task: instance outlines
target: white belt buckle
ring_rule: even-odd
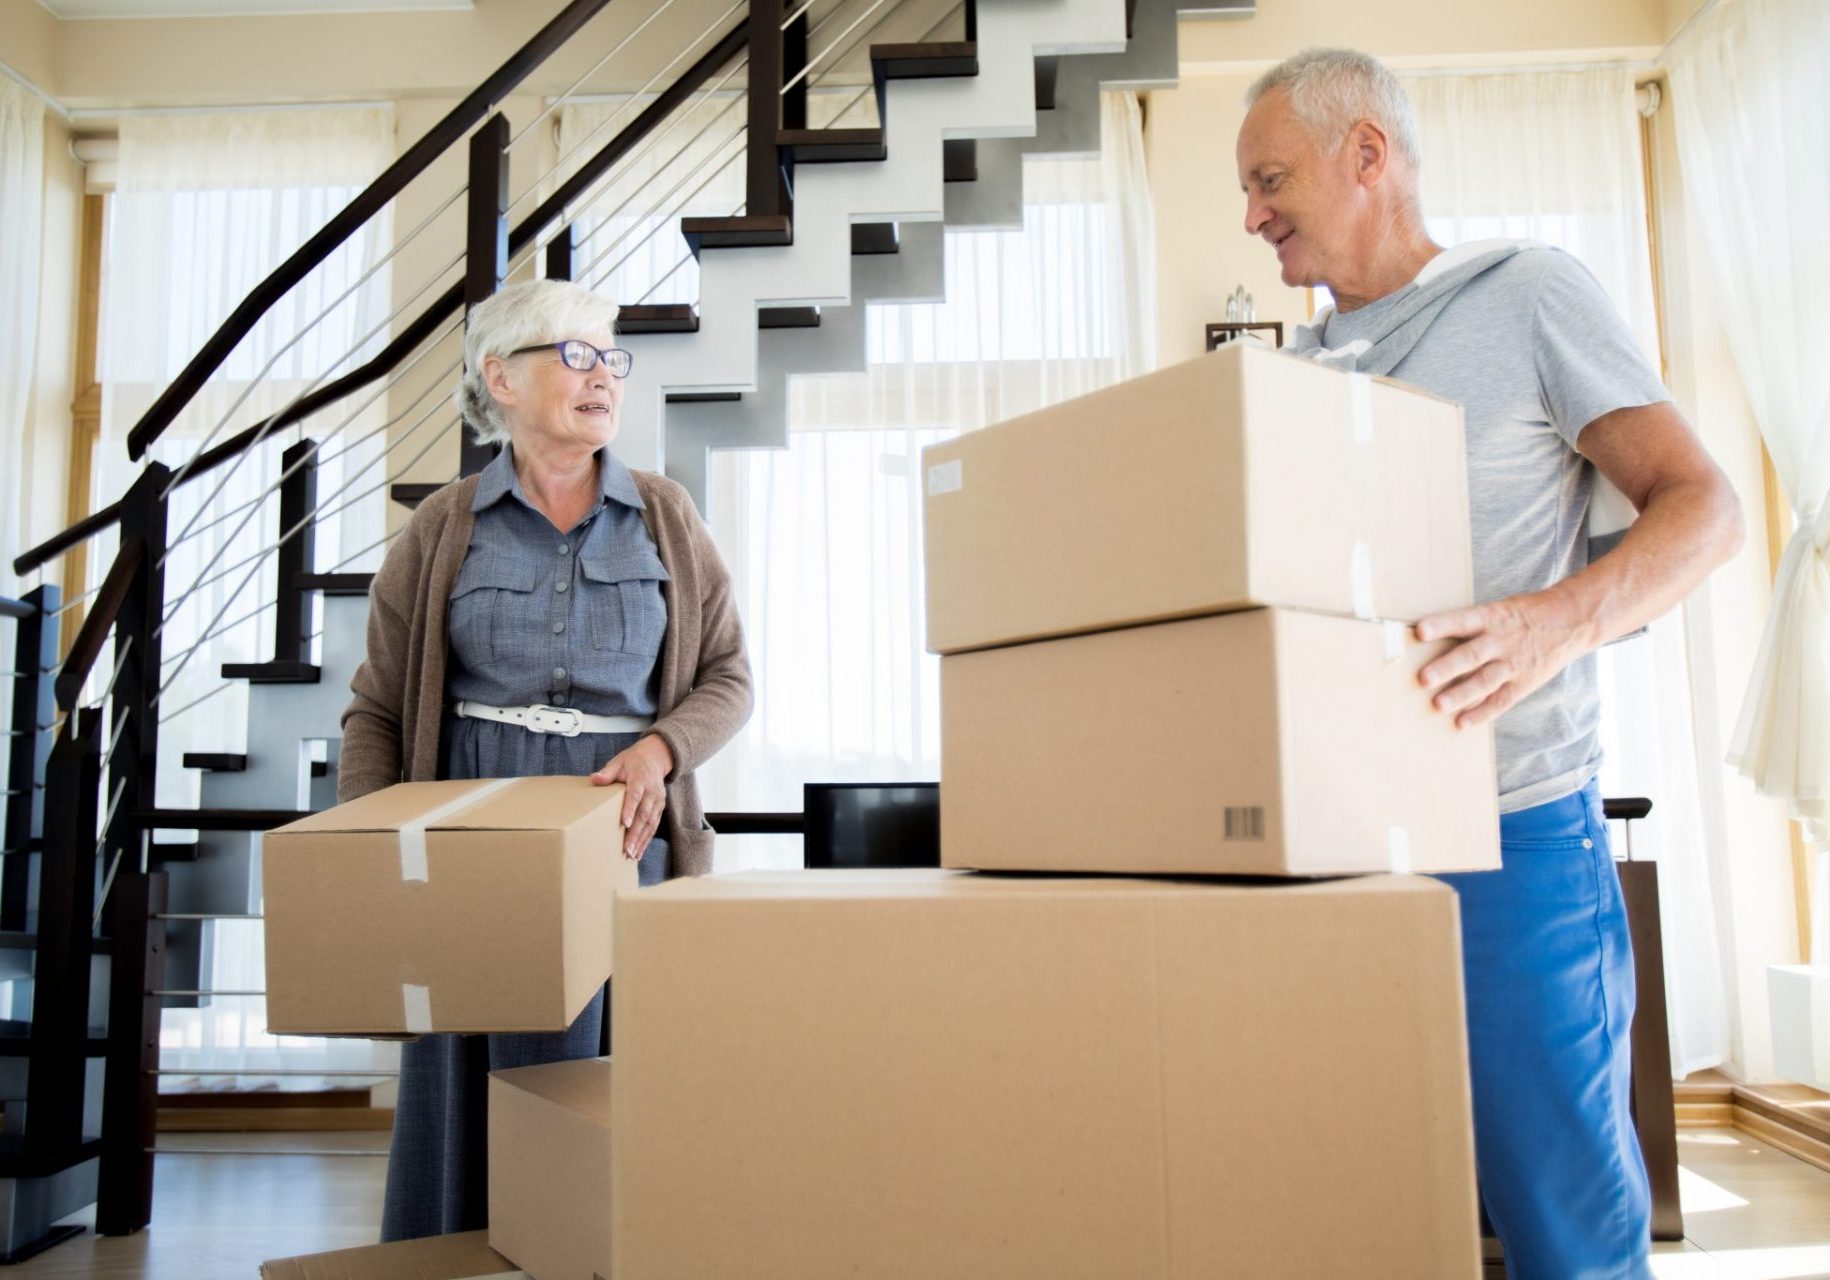
[[[577,737],[583,730],[583,714],[576,708],[565,708],[542,704],[531,707],[526,728],[537,733],[555,733],[567,737]]]

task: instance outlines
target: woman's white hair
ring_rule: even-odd
[[[499,407],[484,382],[483,363],[488,356],[506,357],[509,353],[541,343],[614,334],[619,308],[611,299],[574,282],[539,279],[511,285],[497,292],[469,312],[464,342],[464,369],[453,399],[478,444],[508,442],[510,432]]]
[[[1293,111],[1327,155],[1336,153],[1355,122],[1368,119],[1383,129],[1395,148],[1416,169],[1421,161],[1414,110],[1397,77],[1377,59],[1359,51],[1336,48],[1312,48],[1292,56],[1265,72],[1248,90],[1246,101],[1248,108],[1267,92],[1280,88],[1287,92]]]

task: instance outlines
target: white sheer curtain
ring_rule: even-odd
[[[4,499],[5,516],[0,516],[0,542],[6,549],[0,572],[0,593],[15,594],[11,560],[24,546],[24,485],[29,483],[28,472],[18,462],[30,456],[24,436],[37,349],[40,249],[44,178],[43,153],[43,101],[5,74],[0,74],[0,226],[6,229],[0,237],[0,456],[14,460]]]
[[[125,437],[136,421],[245,295],[393,160],[392,117],[384,108],[126,116],[121,122],[117,187],[109,202],[99,359],[103,392],[103,434],[94,496],[98,507],[121,494],[140,469],[126,456]],[[221,681],[220,664],[270,658],[273,596],[272,560],[230,568],[272,545],[279,536],[277,497],[260,498],[279,479],[282,449],[306,435],[320,442],[318,496],[329,513],[316,530],[318,566],[328,570],[382,537],[386,497],[364,472],[382,453],[382,406],[359,397],[276,434],[259,449],[176,491],[168,528],[173,540],[192,530],[167,563],[169,626],[162,638],[170,687],[160,700],[166,714],[197,704],[161,728],[160,803],[180,808],[196,803],[196,776],[178,767],[183,751],[239,751],[247,740],[246,686]],[[284,407],[307,389],[353,368],[385,342],[389,287],[386,269],[361,279],[386,253],[391,231],[385,214],[344,245],[267,314],[154,446],[151,457],[177,469],[213,439],[218,442]],[[106,571],[113,540],[98,540],[96,574]],[[379,565],[379,549],[344,566],[354,572]]]
[[[1778,569],[1772,606],[1729,758],[1764,793],[1784,798],[1820,852],[1830,847],[1830,358],[1830,310],[1830,167],[1825,140],[1830,134],[1830,7],[1818,0],[1721,0],[1665,51],[1688,209],[1707,243],[1737,367],[1795,521]],[[1830,903],[1820,868],[1813,913],[1815,958],[1830,950]]]
[[[384,109],[303,109],[126,116],[120,126],[118,177],[107,220],[100,353],[104,422],[95,498],[100,505],[122,493],[140,469],[126,459],[124,436],[242,298],[394,159],[392,111]],[[253,559],[279,538],[277,496],[263,497],[280,476],[282,450],[304,436],[320,441],[316,567],[360,572],[378,566],[386,500],[373,465],[383,452],[383,405],[359,396],[280,432],[256,450],[176,491],[168,527],[175,544],[165,568],[168,619],[163,641],[159,803],[178,808],[198,803],[198,774],[180,767],[183,752],[299,751],[280,725],[249,729],[246,684],[221,680],[222,663],[266,661],[273,643],[274,561]],[[175,468],[201,451],[287,406],[297,395],[356,366],[386,342],[390,278],[379,265],[392,240],[385,213],[347,242],[268,313],[155,445],[150,456]],[[268,1037],[260,1000],[227,996],[200,1010],[167,1010],[162,1028],[162,1062],[168,1069],[367,1069],[392,1062],[394,1050],[361,1042]],[[258,990],[265,984],[259,924],[228,921],[215,923],[205,989]],[[98,576],[114,552],[111,538],[97,548]]]
[[[718,453],[710,470],[707,519],[733,575],[756,678],[757,706],[747,729],[702,770],[710,808],[758,810],[800,808],[803,781],[933,779],[939,775],[938,662],[925,651],[919,454],[928,444],[1146,371],[1154,355],[1154,249],[1137,98],[1127,92],[1102,98],[1102,153],[1095,159],[1033,159],[1025,167],[1025,219],[1021,231],[946,233],[946,302],[870,306],[867,318],[868,371],[793,380],[788,450]],[[790,842],[728,837],[720,841],[720,869],[796,863],[800,851]]]
[[[1643,175],[1634,83],[1630,70],[1615,67],[1570,72],[1402,77],[1417,111],[1422,152],[1421,197],[1430,232],[1443,245],[1496,236],[1539,239],[1574,253],[1594,273],[1658,367],[1658,343],[1646,233]],[[1723,1062],[1730,1050],[1725,971],[1709,877],[1712,860],[1729,856],[1726,848],[1713,848],[1699,796],[1722,791],[1726,773],[1717,761],[1699,754],[1692,712],[1695,659],[1686,643],[1685,618],[1680,610],[1653,624],[1646,633],[1601,651],[1605,793],[1653,798],[1653,814],[1633,829],[1634,855],[1659,861],[1664,950],[1674,1073],[1681,1075]]]
[[[0,456],[11,460],[0,505],[0,594],[17,595],[19,586],[10,561],[25,546],[25,486],[30,483],[29,471],[20,462],[31,456],[24,438],[37,348],[40,234],[43,199],[43,102],[25,88],[0,71],[0,227],[6,230],[0,237]],[[0,671],[15,670],[16,626],[0,622]],[[0,724],[11,725],[12,680],[0,681]],[[26,798],[0,797],[0,814]],[[10,1009],[10,984],[4,997]]]

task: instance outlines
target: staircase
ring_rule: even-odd
[[[129,447],[140,458],[269,306],[445,150],[468,146],[470,191],[463,273],[416,316],[400,318],[383,353],[312,390],[290,408],[212,444],[176,474],[151,463],[126,498],[14,561],[23,575],[118,524],[123,548],[101,588],[67,607],[52,586],[0,605],[22,648],[43,660],[16,662],[4,871],[0,881],[0,986],[13,992],[15,1040],[0,1040],[0,1261],[54,1243],[53,1219],[93,1199],[100,1232],[130,1233],[150,1221],[159,1012],[227,997],[209,986],[220,922],[260,914],[260,832],[335,801],[338,722],[365,645],[368,577],[313,563],[317,444],[291,435],[409,367],[463,314],[546,248],[545,273],[570,278],[572,220],[680,105],[741,58],[747,74],[746,206],[733,216],[675,218],[701,269],[698,303],[625,306],[620,341],[637,355],[616,452],[631,466],[671,474],[704,506],[708,450],[786,447],[789,378],[865,368],[866,304],[942,300],[944,229],[1020,226],[1023,156],[1097,152],[1100,89],[1174,83],[1177,16],[1250,17],[1254,0],[965,0],[944,39],[866,46],[876,127],[806,129],[809,27],[870,34],[917,0],[820,0],[820,7],[755,0],[682,54],[679,78],[526,217],[511,225],[504,198],[510,129],[492,106],[557,50],[591,38],[589,23],[607,0],[573,0],[525,47],[260,287],[134,428]],[[284,475],[275,489],[283,535],[253,570],[273,585],[273,660],[221,668],[221,679],[248,683],[248,751],[184,756],[200,780],[200,806],[175,812],[156,807],[164,621],[190,598],[165,586],[169,490],[284,445]],[[86,608],[80,635],[59,665],[53,624],[68,607]],[[461,473],[476,471],[489,456],[465,442]]]

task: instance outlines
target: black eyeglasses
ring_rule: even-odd
[[[633,356],[629,351],[616,348],[601,349],[583,340],[571,339],[525,347],[511,352],[510,356],[556,348],[565,367],[582,372],[589,372],[601,360],[612,375],[620,379],[626,377],[632,368]]]

